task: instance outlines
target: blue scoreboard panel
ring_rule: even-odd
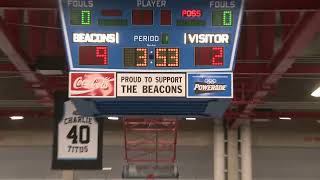
[[[226,1],[190,0],[73,0],[62,0],[61,4],[64,18],[63,25],[67,39],[68,58],[71,70],[80,71],[127,71],[171,71],[175,72],[198,71],[232,71],[236,52],[236,47],[239,34],[238,28],[240,24],[241,0]]]
[[[237,45],[243,9],[244,0],[59,0],[62,23],[70,71],[69,96],[78,99],[73,101],[81,101],[91,99],[97,110],[99,102],[129,102],[138,101],[142,102],[155,101],[173,102],[182,101],[186,103],[201,102],[206,105],[204,111],[208,110],[209,102],[213,101],[216,107],[221,101],[228,105],[229,101],[221,98],[232,98],[233,88],[232,72],[234,68]],[[109,86],[114,88],[113,92],[109,89],[110,95],[96,90],[103,88],[107,87],[105,78],[110,81]],[[97,84],[99,77],[103,83]],[[90,88],[96,91],[89,93]],[[84,75],[78,73],[89,73]]]

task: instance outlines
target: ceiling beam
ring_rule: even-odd
[[[320,1],[318,0],[293,0],[289,1],[285,0],[267,0],[269,1],[263,0],[246,0],[245,9],[248,10],[270,10],[274,11],[281,10],[318,10],[320,7]]]
[[[320,22],[320,12],[308,12],[302,17],[294,29],[292,29],[287,39],[284,43],[282,47],[276,54],[272,59],[270,68],[272,69],[271,74],[267,76],[263,82],[263,84],[267,86],[271,86],[277,83],[284,74],[294,63],[297,57],[299,57],[302,52],[302,50],[306,48],[314,37],[316,33],[320,31],[320,27],[318,22]],[[253,112],[257,105],[258,104],[247,104],[244,108],[238,119],[235,120],[231,125],[231,127],[235,128],[239,126],[243,119],[249,118],[251,113]],[[270,90],[264,89],[266,90],[260,90],[255,93],[252,98],[252,101],[262,101],[268,94]]]
[[[320,114],[320,112],[299,112],[291,111],[293,112],[287,111],[289,112],[254,112],[250,113],[250,118],[253,119],[275,119],[279,119],[279,117],[289,117],[293,119],[301,119],[305,120],[309,119],[314,120],[319,120]],[[228,112],[225,114],[225,118],[228,119],[233,119],[233,121],[237,121],[235,118],[239,116],[239,113],[233,112]],[[245,118],[244,120],[246,120]]]
[[[23,8],[30,9],[28,8],[35,9],[56,9],[58,6],[58,0],[21,0],[0,0],[0,7],[3,8],[20,8],[25,9]]]
[[[248,75],[248,76],[261,75],[270,75],[273,73],[271,65],[268,63],[253,63],[255,62],[241,63],[237,62],[235,68],[234,72],[235,76]],[[311,75],[320,74],[320,63],[295,63],[283,74],[281,71],[281,74],[285,75]]]
[[[318,0],[292,0],[289,2],[286,0],[267,0],[269,1],[263,0],[246,0],[245,9],[248,10],[270,10],[274,11],[281,10],[315,10],[320,8],[320,1]],[[19,8],[26,9],[24,8],[30,9],[28,8],[43,9],[56,9],[58,6],[58,0],[0,0],[0,7],[5,8]]]
[[[8,38],[12,36],[6,25],[4,21],[0,17],[0,48],[8,57],[10,61],[20,73],[28,83],[30,83],[37,87],[37,89],[33,89],[34,92],[36,96],[37,96],[41,99],[46,99],[48,103],[46,104],[49,106],[53,106],[53,101],[49,93],[46,89],[42,88],[41,87],[41,82],[36,75],[28,65],[26,62],[28,62],[26,59],[28,58],[24,53],[22,49],[16,44],[19,42],[12,42],[12,40]]]
[[[16,72],[17,71],[15,66],[13,64],[9,63],[0,63],[0,73],[7,73]]]

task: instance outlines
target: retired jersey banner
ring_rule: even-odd
[[[188,73],[188,98],[233,98],[233,74],[231,73]]]
[[[116,76],[115,78],[116,74],[113,72],[94,73],[90,72],[71,72],[69,75],[69,97],[72,98],[115,98],[116,94],[115,90],[116,84]]]
[[[63,116],[56,121],[54,140],[54,146],[53,169],[102,169],[102,123],[93,117],[86,117],[79,115],[74,105],[71,101],[66,101],[64,104],[64,111]]]

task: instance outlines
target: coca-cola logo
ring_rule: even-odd
[[[82,77],[77,77],[73,84],[73,88],[76,89],[101,89],[99,88],[105,89],[109,87],[110,85],[110,80],[112,80],[108,77],[97,77],[94,79],[85,79]]]
[[[99,96],[103,97],[108,96],[114,96],[114,88],[115,74],[111,73],[72,73],[71,76],[70,89],[71,87],[70,92],[71,96]]]

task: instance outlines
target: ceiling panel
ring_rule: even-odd
[[[6,76],[2,75],[0,77],[0,100],[31,100],[36,99],[36,98],[30,88],[27,88],[27,84],[26,84],[24,79],[19,75],[10,75]]]
[[[312,101],[319,102],[320,100],[319,98],[315,98],[310,95],[316,88],[320,86],[320,78],[314,77],[293,77],[289,78],[282,78],[276,86],[275,91],[272,92],[274,93],[270,93],[266,99],[266,101]]]

